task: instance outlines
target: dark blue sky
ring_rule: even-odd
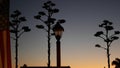
[[[120,0],[52,0],[55,4],[56,2],[56,8],[60,8],[60,12],[54,15],[55,18],[60,19],[65,19],[66,21],[67,22],[61,25],[64,27],[65,31],[61,40],[62,44],[61,46],[62,48],[62,65],[70,65],[71,67],[72,68],[101,68],[105,66],[107,67],[106,55],[104,50],[100,49],[94,47],[95,44],[98,43],[104,46],[105,46],[105,43],[100,39],[93,36],[96,31],[103,30],[97,26],[105,19],[109,20],[109,21],[113,22],[115,29],[116,30],[120,30]],[[21,11],[23,15],[27,18],[27,22],[23,23],[23,25],[29,25],[32,30],[30,33],[24,33],[24,34],[19,40],[19,64],[20,66],[24,64],[42,66],[47,65],[47,34],[45,31],[35,28],[35,25],[38,24],[43,24],[39,21],[35,19],[34,20],[34,16],[39,12],[37,11],[43,11],[45,10],[40,7],[48,0],[10,0],[10,13],[15,10],[17,9]],[[111,60],[112,60],[117,57],[120,57],[119,53],[117,52],[120,52],[120,40],[116,40],[112,45],[113,45],[111,48]],[[56,41],[54,37],[52,37],[51,44],[51,65],[54,66],[56,65],[56,50],[55,41]],[[15,60],[14,59],[14,50],[15,52],[14,45],[14,41],[11,41],[13,65],[14,65]]]

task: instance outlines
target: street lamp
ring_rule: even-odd
[[[60,41],[62,34],[64,30],[64,28],[59,24],[61,23],[56,23],[54,27],[53,26],[53,31],[55,35],[57,42],[56,40],[57,53],[57,67],[60,68],[61,68],[61,53],[60,48],[61,50],[60,45]]]
[[[64,30],[64,28],[59,24],[61,23],[56,23],[54,27],[53,26],[53,31],[55,35],[57,41],[58,39],[60,41],[62,34]]]

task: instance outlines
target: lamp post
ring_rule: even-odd
[[[53,31],[55,35],[57,41],[56,42],[57,55],[57,68],[61,68],[61,51],[60,48],[61,50],[60,44],[61,46],[60,42],[61,43],[60,41],[62,34],[64,30],[64,28],[59,24],[61,23],[56,23],[54,27],[53,26]]]

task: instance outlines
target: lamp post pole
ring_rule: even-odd
[[[57,47],[56,45],[57,55],[57,67],[60,68],[61,64],[61,48],[60,44],[61,46],[60,42],[61,43],[59,39],[57,39],[56,43]]]

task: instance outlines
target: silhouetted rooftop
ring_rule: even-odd
[[[24,65],[19,68],[49,68],[47,66],[30,66]],[[61,66],[61,68],[70,68],[70,66]],[[50,68],[58,68],[56,66],[52,66]]]

